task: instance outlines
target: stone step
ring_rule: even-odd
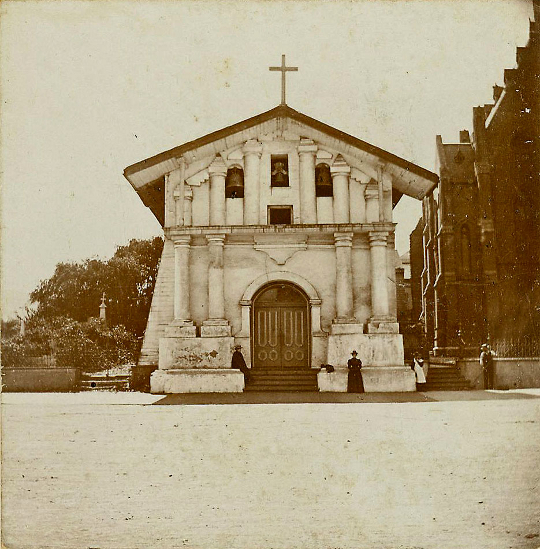
[[[318,392],[318,387],[311,385],[294,386],[282,384],[280,385],[259,385],[255,386],[251,385],[247,385],[244,390],[246,392]]]
[[[420,390],[424,391],[437,390],[466,390],[470,389],[470,384],[461,374],[459,368],[455,367],[450,364],[446,366],[442,365],[430,365],[427,376],[427,381]]]
[[[103,378],[89,378],[87,377],[80,380],[79,389],[83,391],[116,390],[117,391],[127,390],[129,385],[129,376],[121,376],[125,379]]]
[[[265,369],[256,369],[250,371],[250,380],[246,384],[245,391],[270,392],[289,392],[293,391],[310,392],[314,392],[318,391],[317,376],[318,372],[304,369],[289,369],[285,370]]]

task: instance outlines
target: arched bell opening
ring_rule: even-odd
[[[315,173],[315,177],[316,197],[333,197],[333,186],[329,164],[321,163],[316,166]]]
[[[233,166],[228,169],[225,182],[225,198],[244,198],[244,172],[242,168],[237,166]]]

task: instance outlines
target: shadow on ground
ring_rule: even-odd
[[[255,404],[293,404],[316,403],[408,403],[448,401],[506,400],[540,398],[540,396],[522,393],[508,392],[474,391],[434,391],[432,392],[374,393],[351,394],[347,393],[283,392],[213,393],[171,394],[153,403],[153,405],[200,405]]]

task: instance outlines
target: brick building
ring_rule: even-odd
[[[464,352],[476,354],[479,344],[486,339],[495,342],[514,340],[525,344],[540,338],[540,231],[539,227],[540,177],[540,84],[539,9],[535,2],[535,22],[530,22],[530,36],[526,46],[517,48],[516,68],[504,70],[504,86],[494,86],[494,104],[474,107],[472,140],[467,130],[461,131],[459,143],[443,143],[439,135],[436,140],[439,184],[423,201],[423,218],[411,236],[412,289],[417,311],[419,306],[418,289],[421,285],[421,318],[428,348],[433,350],[435,355],[449,356]],[[423,254],[419,254],[420,230],[423,238]]]

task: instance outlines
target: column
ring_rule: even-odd
[[[227,167],[220,154],[218,155],[210,165],[208,169],[210,176],[210,214],[209,221],[210,225],[225,225],[225,178],[227,174]]]
[[[366,223],[377,223],[379,220],[379,197],[378,186],[377,182],[372,178],[369,183],[365,187],[366,218]]]
[[[170,227],[183,224],[183,219],[177,215],[178,210],[177,208],[178,204],[183,202],[185,165],[184,159],[182,157],[180,167],[165,175],[165,212],[164,227]]]
[[[311,139],[302,139],[298,148],[299,155],[300,201],[301,224],[317,224],[315,178],[315,158],[317,147]]]
[[[341,155],[338,155],[334,163],[330,169],[333,182],[333,191],[334,223],[349,223],[349,178],[351,170],[350,166],[345,161]]]
[[[208,270],[208,319],[204,321],[201,330],[201,337],[217,337],[230,336],[231,329],[228,322],[225,318],[224,277],[224,248],[225,234],[206,235],[208,246],[209,259]]]
[[[353,321],[353,301],[352,278],[352,233],[334,233],[336,257],[336,306],[337,320],[342,322]]]
[[[387,277],[387,232],[369,232],[371,270],[371,287],[372,309],[372,318],[376,320],[389,320],[389,307]]]
[[[244,225],[256,225],[260,224],[260,202],[259,198],[260,176],[260,159],[262,148],[262,144],[255,140],[248,140],[243,149],[244,155]]]
[[[383,188],[384,168],[381,164],[377,168],[377,176],[378,182],[377,180],[378,190],[378,207],[379,205],[378,219],[379,223],[384,221],[384,192]]]
[[[185,185],[184,195],[183,214],[183,220],[185,226],[191,226],[193,222],[192,221],[192,213],[193,191],[189,186]]]
[[[191,237],[188,235],[177,237],[174,241],[175,267],[174,278],[174,317],[173,326],[180,327],[183,331],[179,335],[193,337],[195,336],[195,328],[191,319],[190,302],[190,245]]]

